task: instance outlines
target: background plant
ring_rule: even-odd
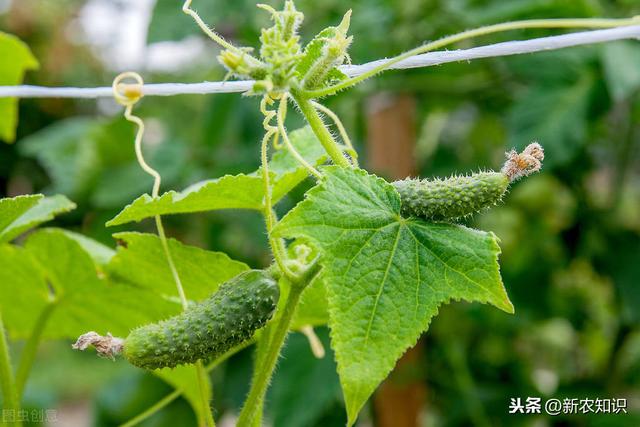
[[[633,215],[627,212],[633,212],[633,191],[631,196],[614,195],[595,191],[608,188],[606,183],[620,179],[624,182],[633,182],[633,174],[617,176],[626,170],[632,170],[633,158],[617,147],[625,147],[633,152],[632,136],[621,138],[605,134],[613,129],[620,131],[621,127],[604,126],[605,120],[612,120],[618,113],[611,100],[615,99],[611,94],[619,90],[620,82],[626,80],[623,99],[633,93],[635,68],[629,65],[626,72],[621,72],[625,68],[618,65],[633,60],[633,54],[628,54],[635,51],[633,48],[616,47],[621,53],[617,57],[610,58],[613,55],[609,49],[589,48],[584,50],[584,54],[576,54],[574,65],[578,74],[572,74],[572,70],[563,68],[571,62],[572,52],[564,51],[561,53],[563,61],[551,61],[549,57],[534,59],[533,57],[488,61],[487,64],[447,66],[447,72],[426,71],[407,72],[407,75],[419,75],[424,87],[448,87],[442,85],[442,79],[457,79],[450,86],[451,90],[439,97],[431,93],[429,99],[423,101],[427,119],[425,119],[425,127],[431,132],[435,123],[445,121],[452,130],[447,128],[439,134],[434,152],[433,137],[422,141],[425,145],[421,146],[424,163],[434,165],[423,175],[444,174],[450,171],[445,169],[455,167],[460,170],[477,167],[478,163],[495,166],[501,151],[504,151],[506,128],[500,118],[512,104],[509,98],[512,95],[494,87],[482,87],[482,82],[505,81],[508,87],[522,81],[537,82],[529,94],[523,94],[520,108],[513,108],[509,125],[514,133],[523,132],[523,129],[536,135],[554,125],[554,130],[546,131],[548,134],[544,140],[548,149],[557,151],[548,156],[562,159],[562,153],[567,150],[564,160],[549,166],[562,181],[555,180],[548,176],[541,177],[537,188],[528,183],[522,184],[522,195],[512,194],[511,203],[495,212],[478,219],[486,229],[494,229],[505,242],[505,236],[512,236],[511,241],[506,241],[504,247],[505,282],[518,284],[512,292],[515,305],[520,309],[520,304],[523,304],[524,315],[523,322],[531,322],[540,328],[540,337],[532,338],[524,335],[520,340],[524,341],[519,352],[497,351],[508,346],[511,338],[522,328],[512,325],[512,320],[500,320],[476,308],[457,307],[449,309],[452,314],[449,318],[445,315],[435,322],[432,334],[427,339],[444,345],[429,345],[429,361],[426,366],[438,366],[440,362],[445,368],[454,363],[458,371],[464,372],[459,356],[460,350],[482,340],[477,337],[488,337],[490,342],[480,345],[487,353],[474,354],[471,360],[467,362],[472,370],[476,366],[495,366],[495,371],[487,373],[484,370],[475,370],[479,385],[485,384],[494,390],[497,383],[492,379],[510,372],[521,372],[522,380],[509,384],[509,392],[513,392],[515,383],[520,385],[525,392],[542,386],[540,378],[544,379],[544,372],[564,372],[559,369],[564,364],[556,364],[567,359],[561,353],[562,348],[557,355],[550,354],[547,358],[535,357],[537,353],[532,350],[539,348],[535,340],[551,339],[559,333],[569,334],[585,344],[586,356],[575,355],[575,361],[585,358],[602,362],[596,363],[586,372],[572,368],[570,362],[564,369],[570,370],[560,376],[562,380],[558,385],[565,387],[590,381],[594,390],[599,391],[598,373],[605,376],[608,371],[602,360],[608,360],[608,353],[617,363],[622,363],[623,369],[633,369],[633,363],[616,361],[633,356],[619,356],[633,350],[633,327],[620,327],[619,325],[633,325],[633,279],[635,275],[627,269],[633,268],[633,262],[621,266],[618,252],[609,262],[602,241],[610,240],[611,236],[627,236],[631,243],[634,241]],[[608,350],[597,347],[612,340],[593,338],[594,331],[600,330],[582,323],[585,305],[576,303],[576,308],[556,307],[561,302],[571,298],[551,298],[557,294],[566,295],[566,293],[602,292],[602,295],[609,295],[604,299],[611,302],[604,306],[609,308],[593,308],[598,320],[595,324],[601,324],[603,334],[617,334],[621,343]],[[469,400],[465,405],[465,413],[442,409],[442,413],[458,414],[464,424],[464,418],[473,415],[476,423],[481,423],[482,412],[489,412],[491,418],[504,417],[504,399],[508,392],[487,393],[485,409],[478,411],[478,403],[473,396],[477,393],[467,392]],[[609,153],[612,162],[615,157],[621,161],[622,169],[617,168],[613,177],[604,172],[594,176],[593,172],[613,163],[604,161],[602,156],[594,157],[603,161],[603,167],[590,160],[590,150],[599,150],[596,153]],[[83,146],[77,145],[82,150],[88,150],[85,145],[104,147],[113,145],[108,137],[101,145],[92,141],[99,140],[99,133],[105,132],[97,126],[93,130],[87,125],[90,138],[82,129],[79,131],[80,142],[91,141]],[[457,83],[461,75],[477,73],[480,87],[475,89],[462,87]],[[447,390],[450,386],[442,386],[450,383],[444,375],[439,384],[437,380],[439,373],[451,369],[436,370],[432,374],[427,374],[430,382],[439,390]],[[543,67],[536,67],[531,64],[553,62],[555,66],[550,68],[558,74],[548,75],[538,75]],[[461,311],[470,311],[483,320],[465,325],[464,316],[454,314]],[[621,374],[621,384],[614,385],[627,390],[633,388],[633,375]],[[615,75],[609,79],[609,87],[605,88],[598,77],[603,63],[608,70],[607,75]],[[528,291],[534,287],[549,286],[548,294],[536,292],[535,306]],[[544,197],[544,191],[565,196],[550,199],[559,205],[554,209],[547,209],[549,198]],[[630,101],[620,101],[627,105],[629,129],[633,129],[632,110],[629,106],[634,104]],[[490,335],[483,334],[477,329],[497,324],[495,330]],[[255,143],[251,144],[245,157],[248,161],[255,158]],[[101,222],[90,219],[84,229],[90,230],[92,223],[96,229],[102,229]],[[616,305],[621,305],[627,314],[624,318],[615,315]],[[451,391],[450,404],[455,404],[460,395],[457,389]],[[544,260],[544,263],[534,262],[540,252],[547,254],[549,258]],[[241,241],[241,229],[232,231],[233,241]],[[358,97],[363,96],[357,93],[351,95],[355,99],[343,101],[349,106],[351,102],[358,102]],[[562,135],[568,124],[573,132],[566,132],[569,137],[558,138],[558,133]],[[541,201],[537,208],[531,206],[531,201],[537,199],[533,195],[538,195]],[[31,153],[46,153],[48,150],[40,150],[35,142]],[[457,387],[469,387],[462,374]],[[556,114],[567,110],[568,106],[580,114]],[[388,85],[393,88],[393,82],[385,81],[386,77],[375,85]],[[631,258],[635,252],[633,245],[621,254],[628,253]],[[575,216],[575,212],[585,212],[584,209],[592,215],[584,214],[584,219]],[[254,251],[253,243],[256,236],[251,236],[247,240],[253,247],[246,250]],[[260,220],[256,218],[255,234],[259,235]],[[549,111],[548,104],[558,105],[558,111]],[[570,263],[571,254],[578,254],[580,259]],[[606,141],[629,141],[626,144],[603,143]],[[612,185],[621,194],[626,186]],[[615,281],[607,281],[602,276],[614,275]],[[459,333],[456,334],[447,333],[447,325]],[[181,219],[174,219],[176,230],[179,229]],[[547,239],[532,238],[543,232]],[[533,275],[529,267],[534,264],[538,267]],[[132,167],[130,171],[135,170],[132,157],[127,158]],[[577,283],[585,284],[580,289],[572,289]],[[597,211],[600,210],[602,218],[596,222],[593,218],[598,218]],[[60,139],[71,146],[68,136]],[[522,242],[532,242],[533,247],[523,246]],[[593,74],[591,77],[582,76],[586,70]],[[542,93],[546,95],[538,101],[535,96]],[[536,102],[540,103],[540,109],[531,108]],[[486,139],[492,139],[496,145],[487,144]],[[121,139],[130,142],[132,134]],[[620,200],[612,201],[606,198],[616,196]],[[358,129],[347,121],[347,128]],[[457,423],[453,414],[448,422]],[[551,122],[543,120],[548,116],[555,119]],[[538,125],[540,130],[531,130],[531,126]],[[129,128],[120,125],[126,135]],[[603,228],[603,222],[615,224]],[[558,230],[567,230],[558,238]],[[22,122],[30,125],[24,114]],[[145,184],[138,192],[144,191],[149,185]],[[539,301],[546,294],[549,301]],[[446,408],[446,398],[444,398],[441,408]],[[64,170],[57,175],[65,179]],[[471,123],[466,129],[460,123]],[[615,261],[615,269],[607,263]],[[594,291],[594,289],[613,289],[613,294],[611,290]],[[530,75],[530,70],[536,70],[536,75]],[[571,246],[566,246],[563,242],[573,242]],[[587,124],[592,128],[590,133],[587,132]],[[588,7],[581,11],[588,15]],[[193,132],[191,128],[179,132]],[[568,283],[569,289],[559,284]],[[149,102],[143,108],[152,108]],[[556,12],[565,16],[567,11]],[[222,155],[214,158],[218,163]],[[167,156],[175,161],[177,156]],[[49,161],[49,166],[59,162]],[[104,182],[114,182],[107,177]],[[250,259],[248,254],[240,259]],[[576,211],[576,203],[582,208]],[[443,324],[441,334],[438,325]],[[594,13],[600,14],[601,10],[594,10]],[[431,133],[426,130],[424,134],[429,136]],[[125,153],[127,150],[118,150],[119,153]],[[406,85],[406,74],[402,83]],[[557,123],[563,116],[565,121]],[[514,263],[509,266],[511,256]],[[539,116],[532,116],[534,110]],[[403,48],[412,47],[407,43]],[[256,134],[252,141],[259,139]],[[576,188],[570,192],[572,184]],[[241,251],[237,247],[231,251]],[[593,285],[590,280],[601,285]],[[466,329],[468,335],[461,334]],[[537,245],[543,245],[544,248],[537,248]],[[576,80],[572,76],[581,76]],[[194,180],[185,180],[185,184]],[[527,228],[518,224],[527,224]],[[500,337],[504,336],[504,341],[500,341]],[[621,16],[628,11],[621,11]],[[481,109],[474,108],[481,104]],[[98,136],[91,136],[94,131]],[[587,345],[588,341],[596,344]],[[525,350],[529,344],[530,351]],[[167,109],[164,103],[161,108]],[[587,143],[594,138],[595,142]],[[593,135],[601,135],[596,139]],[[241,170],[238,166],[234,171]],[[254,121],[260,116],[254,116]],[[541,8],[544,13],[547,9]],[[606,206],[619,206],[616,208]],[[614,154],[619,149],[619,154]]]

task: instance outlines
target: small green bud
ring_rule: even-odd
[[[265,77],[266,71],[262,65],[253,58],[243,52],[239,54],[233,51],[227,50],[223,50],[218,57],[219,62],[232,74],[241,78],[250,79],[260,79]]]
[[[308,68],[305,73],[303,79],[303,86],[307,89],[314,89],[322,86],[333,71],[339,66],[349,59],[348,50],[354,37],[346,35],[350,24],[351,9],[344,16],[340,24],[336,27],[330,27],[324,30],[310,43],[305,52],[310,52],[314,49],[318,49],[317,43],[321,43],[320,53],[312,64]]]
[[[260,52],[260,57],[267,64],[265,75],[261,78],[270,80],[276,90],[283,90],[289,87],[295,74],[295,67],[299,59],[301,48],[297,31],[304,18],[303,14],[295,9],[293,1],[287,0],[282,11],[276,11],[273,7],[261,4],[257,6],[270,13],[274,23],[272,27],[262,30],[260,38],[261,43]]]
[[[236,73],[240,73],[240,69],[245,65],[242,57],[234,52],[228,50],[224,50],[218,57],[219,61],[230,71]]]
[[[286,0],[284,9],[280,15],[280,23],[282,30],[282,38],[286,40],[290,39],[297,35],[298,30],[304,19],[304,14],[296,10],[293,0]]]

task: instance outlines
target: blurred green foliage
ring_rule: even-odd
[[[366,105],[370,96],[381,91],[410,94],[418,101],[416,158],[422,177],[498,167],[505,150],[537,139],[548,152],[543,173],[517,184],[501,205],[472,219],[471,224],[494,232],[501,239],[503,279],[516,309],[514,317],[486,307],[460,303],[444,307],[421,344],[424,348],[421,370],[409,374],[427,385],[426,420],[433,426],[640,426],[640,96],[640,45],[633,41],[389,73],[326,101],[343,119],[360,152],[366,154]],[[21,101],[17,144],[0,146],[0,196],[39,192],[64,194],[79,205],[75,212],[57,219],[55,224],[90,236],[114,247],[111,232],[127,230],[152,231],[151,221],[106,230],[104,223],[151,186],[151,180],[136,166],[132,146],[133,130],[110,106],[92,101],[43,99]],[[347,7],[352,7],[353,63],[389,56],[435,38],[478,25],[536,17],[628,17],[640,12],[635,0],[364,0],[356,2],[298,0],[297,7],[307,15],[302,34],[308,38],[329,23],[337,23]],[[146,99],[137,110],[148,124],[147,156],[163,175],[163,190],[179,190],[197,181],[256,169],[262,127],[256,99],[231,94]],[[82,401],[93,406],[95,426],[117,426],[172,391],[166,384],[121,362],[113,364],[70,352],[67,345],[50,342],[43,347],[27,390],[28,406],[68,408]],[[0,17],[0,28],[28,43],[42,67],[27,75],[27,83],[67,86],[108,85],[116,72],[87,46],[68,36],[83,1],[46,2],[19,0]],[[269,417],[278,426],[341,426],[345,421],[332,355],[316,362],[301,334],[292,335],[271,392]],[[168,233],[189,244],[224,252],[252,266],[265,266],[269,261],[262,220],[256,212],[228,212],[166,217]],[[630,415],[550,417],[508,414],[509,397],[627,397]],[[194,0],[204,19],[233,41],[255,46],[259,30],[269,19],[249,1]],[[246,350],[212,373],[217,417],[238,410],[249,380],[252,350]],[[201,37],[195,25],[181,13],[175,1],[157,0],[148,32],[148,43]],[[225,74],[216,61],[217,49],[209,43],[206,61],[170,73],[144,72],[147,82],[220,80]],[[180,399],[142,425],[192,425],[190,408]],[[550,31],[532,30],[486,37],[479,44],[544,35]],[[277,206],[283,212],[297,202],[310,183],[303,184]],[[327,330],[318,331],[328,350]]]

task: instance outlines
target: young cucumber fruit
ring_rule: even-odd
[[[507,159],[500,172],[481,172],[466,176],[454,176],[446,179],[424,180],[410,178],[392,183],[399,194],[401,199],[401,212],[403,216],[424,218],[430,220],[441,221],[452,220],[466,216],[493,205],[502,199],[511,182],[540,170],[544,156],[544,151],[538,143],[531,143],[520,154],[513,150],[506,153]]]
[[[153,369],[193,363],[200,359],[212,359],[251,338],[256,330],[264,326],[274,313],[279,297],[279,289],[275,280],[264,270],[249,270],[222,284],[216,292],[206,300],[188,307],[183,313],[163,321],[143,326],[132,331],[124,341],[122,351],[125,358],[132,364],[142,368]]]
[[[445,179],[430,180],[408,179],[397,181],[393,183],[401,198],[402,208],[402,215],[417,217],[434,220],[444,220],[460,218],[478,211],[494,204],[501,199],[509,185],[509,179],[504,174],[497,172],[481,172],[467,176],[456,176]]]

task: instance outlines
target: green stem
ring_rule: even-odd
[[[16,392],[18,397],[22,396],[27,380],[31,370],[44,329],[48,321],[56,306],[56,302],[49,302],[40,313],[33,328],[32,332],[23,349],[17,371],[15,382]]]
[[[264,399],[268,385],[273,374],[282,347],[284,343],[301,294],[305,286],[292,284],[291,289],[281,315],[274,327],[268,347],[262,359],[261,368],[254,377],[250,391],[237,422],[237,427],[253,427],[255,418]]]
[[[336,165],[343,167],[350,167],[351,165],[343,154],[342,150],[326,127],[309,98],[301,95],[298,91],[292,90],[292,96],[303,114],[328,154]]]
[[[17,420],[20,412],[20,407],[15,386],[8,345],[1,313],[0,314],[0,386],[2,390],[4,409],[11,413],[13,417],[16,421],[12,424],[15,426],[21,426],[21,422]],[[0,420],[4,421],[4,414],[0,414]]]
[[[208,37],[223,48],[236,53],[241,56],[251,64],[251,66],[255,67],[264,65],[261,61],[248,53],[247,51],[237,47],[226,40],[220,35],[212,29],[202,20],[197,12],[191,8],[192,0],[187,0],[183,3],[182,12],[192,17],[198,26],[203,32]]]
[[[640,23],[639,17],[624,19],[550,19],[539,19],[518,21],[496,24],[465,31],[457,34],[451,35],[405,52],[358,76],[350,78],[332,86],[326,88],[310,91],[303,91],[302,96],[306,98],[318,98],[334,94],[339,91],[348,88],[369,78],[410,57],[421,54],[453,44],[458,42],[477,37],[505,31],[536,28],[542,29],[563,28],[608,28],[632,25],[636,25]]]
[[[264,360],[267,355],[275,324],[271,323],[264,328],[262,335],[256,346],[254,364],[254,373],[260,370],[264,364]],[[264,407],[264,397],[257,402],[253,420],[253,427],[261,427]]]
[[[282,96],[277,113],[277,124],[280,135],[291,155],[313,175],[318,179],[322,178],[321,173],[305,160],[303,156],[295,149],[290,140],[285,127],[285,120],[287,112],[287,106],[288,98],[286,94]]]
[[[359,168],[358,159],[358,154],[354,148],[352,143],[344,126],[338,115],[328,108],[318,102],[312,101],[312,105],[318,110],[329,117],[334,123],[338,129],[345,146],[348,153],[352,158],[353,165]]]
[[[202,408],[205,418],[205,422],[207,427],[215,427],[215,422],[213,417],[211,408],[207,396],[207,392],[206,388],[207,384],[207,373],[203,365],[201,360],[198,360],[195,365],[197,373],[197,377],[198,385],[200,393]]]

